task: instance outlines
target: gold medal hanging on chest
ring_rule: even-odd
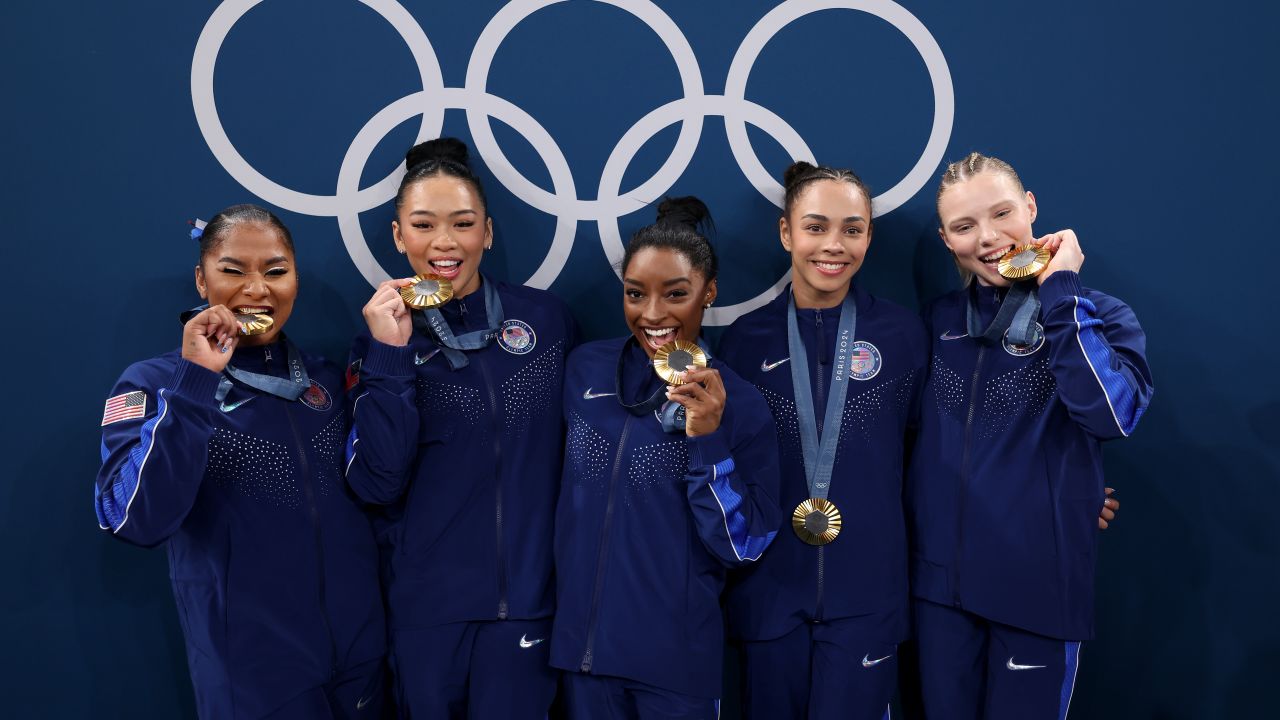
[[[810,498],[801,502],[794,510],[791,519],[793,530],[802,541],[811,545],[820,546],[831,543],[839,535],[842,525],[842,518],[839,510],[835,504],[824,498]]]
[[[400,288],[399,293],[406,305],[414,309],[429,309],[438,307],[449,301],[453,296],[453,290],[451,282],[447,279],[433,274],[414,276],[410,285]]]
[[[254,336],[263,334],[270,330],[274,325],[274,321],[271,316],[264,314],[236,314],[236,319],[240,329],[240,334],[244,336]]]
[[[1050,261],[1051,255],[1043,246],[1030,244],[1014,247],[1001,257],[998,264],[998,272],[1004,277],[1011,280],[1021,280],[1033,277],[1041,273]]]
[[[696,344],[681,340],[676,340],[663,345],[656,350],[653,359],[653,366],[656,373],[665,382],[669,385],[682,385],[685,381],[684,377],[687,367],[691,365],[702,368],[707,366],[707,357],[703,349]]]

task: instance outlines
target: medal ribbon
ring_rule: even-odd
[[[290,401],[296,401],[310,388],[311,382],[299,352],[292,342],[285,338],[284,342],[287,349],[288,377],[285,378],[242,370],[227,364],[214,397],[219,402],[224,401],[233,386],[232,379],[253,389]]]
[[[841,316],[837,331],[836,346],[821,438],[816,425],[817,421],[806,350],[799,332],[795,302],[793,293],[788,304],[788,346],[803,458],[810,497],[826,499],[828,495],[847,390],[856,325],[857,308],[851,288],[841,305]],[[818,343],[826,342],[824,337],[818,337]]]
[[[1007,292],[993,321],[984,332],[981,328],[980,316],[976,306],[977,288],[971,288],[966,313],[967,331],[969,336],[984,344],[989,345],[1002,342],[1007,330],[1009,342],[1014,345],[1030,345],[1038,341],[1040,333],[1036,325],[1041,305],[1038,295],[1038,284],[1033,280],[1014,283]]]
[[[619,357],[615,374],[615,397],[620,405],[634,416],[643,416],[652,412],[657,416],[665,433],[682,433],[686,427],[686,416],[683,406],[678,403],[666,400],[665,395],[667,388],[664,382],[649,398],[636,403],[627,403],[623,398],[623,365],[629,346],[634,343],[638,346],[638,340],[633,336],[625,342]],[[700,337],[697,343],[710,360],[711,354],[704,341]]]
[[[453,370],[467,366],[469,362],[464,351],[481,349],[489,345],[500,331],[500,327],[503,320],[503,309],[494,283],[482,276],[486,309],[486,329],[471,332],[458,336],[454,335],[447,321],[437,307],[419,311],[410,311],[415,330],[422,332],[435,341]]]

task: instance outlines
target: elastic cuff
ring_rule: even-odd
[[[1039,292],[1043,308],[1052,308],[1059,300],[1070,297],[1083,297],[1083,291],[1077,271],[1061,270],[1053,273],[1040,285]]]
[[[168,386],[172,392],[197,402],[212,405],[215,401],[215,396],[221,375],[181,357]]]
[[[712,466],[731,458],[731,452],[728,444],[726,431],[722,428],[718,428],[713,433],[687,438],[687,445],[689,452],[689,465],[691,469],[703,466]]]
[[[383,343],[374,339],[370,339],[369,346],[361,365],[361,372],[375,376],[408,377],[414,375],[413,350],[411,345],[399,346],[394,346]]]

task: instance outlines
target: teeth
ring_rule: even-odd
[[[815,262],[816,265],[821,269],[831,271],[841,270],[844,266],[844,264],[836,263],[831,263]]]
[[[236,309],[237,314],[266,314],[271,312],[271,309],[266,307],[259,307],[241,306]]]
[[[980,261],[985,262],[991,262],[998,261],[1011,248],[1007,247],[989,255],[980,257]]]
[[[654,336],[654,337],[663,336],[668,334],[674,332],[674,328],[660,329],[651,329],[647,328],[643,330],[647,335]]]
[[[453,267],[458,265],[461,262],[457,260],[439,260],[435,261],[432,261],[432,264],[439,267]]]

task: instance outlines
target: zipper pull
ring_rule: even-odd
[[[268,362],[272,360],[272,355],[269,347],[264,347],[265,358],[263,359]]]
[[[821,366],[830,364],[831,360],[830,356],[828,352],[827,341],[824,327],[823,316],[824,311],[821,309],[816,309],[817,349],[818,364]]]

